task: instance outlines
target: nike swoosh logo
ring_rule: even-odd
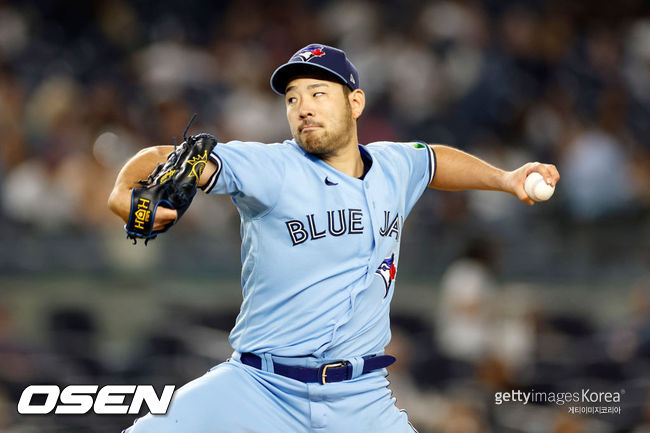
[[[326,177],[325,180],[325,184],[329,186],[339,185],[338,184],[338,183],[330,181],[328,177]]]

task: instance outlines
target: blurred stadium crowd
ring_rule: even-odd
[[[406,407],[421,432],[461,433],[486,432],[650,432],[650,272],[650,5],[647,0],[591,1],[532,0],[522,1],[343,1],[255,0],[200,2],[102,0],[94,2],[0,0],[0,282],[19,276],[81,273],[91,287],[110,274],[146,269],[172,273],[238,272],[238,218],[228,200],[199,198],[180,224],[157,244],[173,241],[201,254],[177,258],[169,249],[150,245],[146,255],[124,242],[120,222],[106,210],[106,200],[120,165],[141,148],[178,139],[194,111],[200,114],[190,133],[207,130],[222,140],[280,141],[290,137],[282,100],[269,89],[270,73],[300,47],[318,41],[343,48],[358,68],[368,104],[359,124],[360,142],[421,140],[449,144],[469,151],[507,169],[532,159],[556,163],[563,178],[551,202],[529,208],[504,194],[426,192],[407,223],[400,270],[403,296],[408,296],[408,276],[426,281],[436,293],[436,310],[429,316],[401,312],[394,317],[394,339],[389,352],[400,354],[390,376],[400,406]],[[127,361],[105,364],[100,322],[90,311],[73,307],[44,312],[41,346],[22,339],[5,296],[17,290],[4,282],[0,292],[0,432],[109,432],[126,426],[131,420],[90,417],[18,417],[14,409],[19,392],[30,383],[184,383],[227,356],[226,335],[237,311],[170,310],[156,332],[146,338]],[[561,392],[580,387],[627,390],[621,415],[588,417],[567,414],[566,407],[493,405],[494,391],[530,388]],[[566,283],[620,290],[621,321],[603,323],[584,311],[558,314],[544,308],[534,295],[513,283],[524,280],[555,286]],[[37,297],[48,285],[33,283],[26,297]]]

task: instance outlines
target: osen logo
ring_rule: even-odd
[[[62,389],[55,385],[30,385],[23,392],[20,398],[17,409],[19,414],[48,414],[53,412],[57,414],[86,414],[92,410],[96,414],[138,414],[144,402],[152,414],[157,415],[166,414],[175,389],[175,385],[165,385],[159,398],[152,385],[107,385],[100,388],[96,385],[73,385],[67,386]],[[125,403],[126,397],[132,395],[130,404]]]

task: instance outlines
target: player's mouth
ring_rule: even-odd
[[[304,124],[299,127],[299,131],[300,133],[307,132],[314,130],[321,127],[321,125],[317,124],[313,124],[309,123],[311,124]]]

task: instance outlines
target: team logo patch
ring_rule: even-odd
[[[321,57],[325,55],[326,54],[322,47],[318,47],[320,48],[310,48],[305,50],[301,52],[296,56],[300,57],[303,61],[307,62],[311,60],[312,58],[317,57]]]
[[[389,257],[385,258],[375,272],[377,274],[383,279],[385,286],[386,291],[384,297],[385,298],[388,294],[390,286],[396,275],[397,269],[395,262],[395,255],[393,252]]]

